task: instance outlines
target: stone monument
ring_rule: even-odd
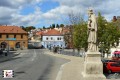
[[[84,64],[84,72],[82,73],[85,80],[104,80],[105,78],[105,76],[103,74],[103,65],[101,61],[101,54],[98,50],[97,41],[97,22],[95,14],[94,14],[92,9],[89,9],[88,12],[88,17],[89,15],[88,22],[88,49],[86,53]]]

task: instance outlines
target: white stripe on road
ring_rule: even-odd
[[[35,48],[34,51],[33,57],[31,61],[35,61],[33,60],[35,59],[37,54],[36,53]]]
[[[64,64],[61,66],[56,78],[56,80],[61,80],[62,79],[62,75],[63,69],[65,65],[71,62],[72,61],[68,62]]]

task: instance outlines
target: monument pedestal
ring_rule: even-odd
[[[105,76],[103,74],[103,63],[101,61],[101,53],[99,52],[92,52],[88,51],[86,54],[84,65],[84,72],[82,74],[85,80],[104,80],[105,78]]]

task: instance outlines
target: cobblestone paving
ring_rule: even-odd
[[[114,73],[110,74],[105,74],[106,78],[109,79],[120,79],[120,73]]]

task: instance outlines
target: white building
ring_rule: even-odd
[[[45,33],[42,34],[42,44],[45,48],[49,48],[54,46],[57,47],[58,46],[64,48],[65,46],[64,36],[63,36],[61,32],[60,34],[60,31],[54,29],[50,29],[52,30],[49,30]]]

